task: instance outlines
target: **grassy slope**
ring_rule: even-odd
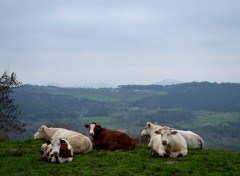
[[[196,116],[193,121],[179,125],[180,126],[184,128],[191,128],[189,129],[199,128],[203,127],[207,125],[217,125],[222,123],[231,122],[239,122],[240,120],[240,113],[234,112],[218,112],[200,111],[195,111],[195,116]]]
[[[81,99],[86,99],[96,101],[107,101],[111,102],[122,101],[128,100],[129,101],[139,100],[145,97],[153,95],[164,95],[168,92],[163,91],[159,91],[139,92],[126,91],[122,90],[120,91],[117,89],[112,89],[108,88],[104,89],[93,89],[87,88],[89,89],[79,88],[68,88],[48,87],[44,87],[40,90],[40,92],[56,94],[57,95],[65,95],[70,96]]]
[[[88,176],[93,175],[107,175],[111,176],[124,175],[129,176],[134,175],[138,176],[147,175],[240,175],[240,153],[227,151],[213,150],[190,150],[186,157],[173,159],[171,158],[154,158],[150,156],[150,152],[146,146],[140,145],[133,151],[121,152],[100,152],[94,151],[88,154],[75,156],[73,162],[61,164],[52,164],[40,160],[40,153],[39,153],[42,142],[31,139],[12,142],[4,142],[0,143],[0,176],[19,175],[23,176],[30,175],[77,175],[84,175]],[[169,161],[176,161],[176,164],[168,164]]]

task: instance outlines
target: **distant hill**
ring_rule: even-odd
[[[90,84],[86,84],[81,86],[81,87],[88,88],[116,88],[117,86],[106,83],[94,83]]]
[[[15,90],[14,95],[15,101],[19,106],[21,113],[20,117],[26,124],[27,131],[22,136],[14,136],[14,138],[23,138],[32,137],[41,124],[57,127],[63,127],[85,133],[84,124],[95,121],[105,127],[113,129],[126,129],[128,133],[135,136],[139,135],[145,123],[149,121],[180,129],[191,130],[199,134],[205,139],[207,148],[231,149],[240,151],[240,84],[226,83],[193,82],[191,83],[184,83],[164,86],[160,85],[123,85],[116,88],[101,88],[97,89],[87,88],[66,88],[51,86],[39,86],[25,85]]]
[[[179,84],[183,82],[177,80],[171,79],[166,79],[161,81],[153,84],[158,85],[164,85],[162,86],[168,85]]]

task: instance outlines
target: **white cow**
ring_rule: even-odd
[[[53,163],[54,162],[64,163],[65,162],[71,162],[73,159],[73,151],[72,147],[66,139],[61,139],[55,138],[51,140],[52,149],[49,156],[49,161]]]
[[[162,142],[161,135],[157,135],[155,132],[156,135],[153,135],[151,138],[151,140],[148,146],[151,148],[151,155],[155,157],[159,157],[157,156],[163,157],[168,156],[168,155],[165,150],[165,148],[162,144]]]
[[[177,130],[173,130],[168,127],[164,127],[155,131],[156,134],[161,135],[161,139],[162,145],[159,146],[159,150],[155,151],[161,156],[162,155],[162,150],[164,150],[167,154],[168,156],[173,157],[179,157],[186,156],[188,152],[187,147],[186,141],[185,140],[182,136]],[[160,151],[161,153],[159,153]]]
[[[62,139],[67,139],[68,141],[71,145],[75,154],[83,153],[87,153],[93,150],[92,142],[91,142],[90,138],[80,133],[61,128],[49,128],[44,125],[42,125],[34,135],[34,139],[41,139],[50,140],[55,138]]]
[[[157,130],[163,127],[160,126],[149,122],[144,126],[143,132],[142,130],[141,135],[142,136],[144,136],[149,135],[150,137],[150,141],[148,145],[149,148],[151,148],[151,155],[155,157],[159,156],[163,157],[167,155],[165,151],[160,148],[158,148],[162,145],[161,140],[161,135],[158,135],[154,132]]]
[[[204,145],[204,140],[198,135],[197,134],[190,131],[176,130],[176,131],[182,135],[186,142],[188,147],[188,149],[195,149],[199,148],[202,149]],[[142,136],[148,135],[151,136],[149,146],[151,142],[152,135],[154,135],[155,131],[160,128],[162,128],[162,126],[156,124],[150,123],[152,122],[147,122],[143,129],[141,133],[141,137]]]
[[[145,126],[144,124],[144,128],[141,133],[141,136],[150,136],[150,141],[148,145],[148,147],[152,148],[151,147],[152,145],[152,141],[153,139],[156,135],[155,131],[158,129],[162,128],[161,126],[154,124],[153,124],[149,122],[147,122]],[[156,137],[159,138],[159,136]]]

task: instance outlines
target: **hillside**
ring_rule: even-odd
[[[203,82],[194,82],[167,86],[153,85],[144,86],[136,85],[123,85],[116,88],[103,88],[99,89],[81,88],[62,88],[51,86],[37,86],[25,85],[15,90],[14,95],[15,101],[19,106],[21,113],[20,118],[26,123],[27,132],[20,136],[14,136],[15,139],[21,139],[31,137],[42,124],[55,127],[62,127],[78,131],[85,134],[84,124],[94,121],[107,128],[114,129],[126,129],[128,134],[135,136],[139,136],[144,124],[149,121],[180,129],[191,130],[202,136],[206,142],[206,148],[236,150],[240,151],[240,84],[226,83],[220,83],[222,84]]]
[[[177,158],[153,158],[150,154],[149,149],[144,145],[138,145],[136,149],[132,151],[122,152],[102,152],[94,151],[88,154],[80,155],[75,155],[73,160],[71,163],[57,164],[48,163],[40,160],[40,148],[42,141],[30,139],[11,142],[4,142],[0,143],[0,176],[7,176],[40,175],[59,175],[94,176],[101,176],[105,175],[112,176],[135,176],[150,175],[154,176],[161,175],[240,175],[240,160],[239,162],[240,153],[231,151],[213,150],[208,149],[198,150],[189,150],[187,157]]]

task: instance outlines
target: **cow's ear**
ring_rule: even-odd
[[[47,145],[51,144],[51,141],[50,140],[46,140],[44,143],[48,144]]]
[[[161,134],[162,129],[159,129],[154,132],[157,134]]]
[[[44,125],[43,124],[40,128],[43,132],[46,126]]]
[[[178,133],[176,130],[171,130],[171,134],[174,135]]]
[[[65,140],[60,139],[60,143],[63,144],[67,143],[65,141]]]
[[[85,128],[89,128],[90,126],[89,125],[85,125]]]
[[[97,125],[97,129],[101,129],[101,125]]]

